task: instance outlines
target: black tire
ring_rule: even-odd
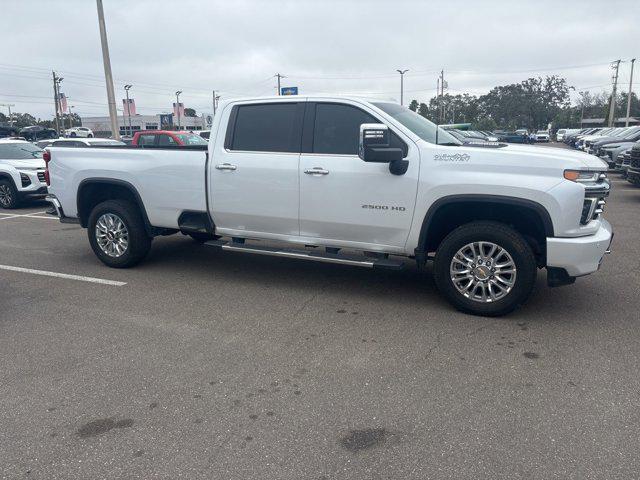
[[[88,138],[92,138],[95,136],[92,134],[88,134]]]
[[[88,236],[91,247],[98,258],[106,265],[113,268],[127,268],[135,265],[145,258],[150,250],[152,239],[146,232],[143,218],[138,207],[133,203],[122,200],[108,200],[97,205],[90,214],[88,224]],[[99,219],[106,214],[113,214],[123,221],[128,233],[128,244],[124,253],[117,257],[109,256],[99,245],[96,236],[96,225]]]
[[[204,243],[208,241],[213,240],[220,237],[217,237],[208,233],[195,232],[187,233],[188,237],[189,236],[195,241],[199,243]]]
[[[74,138],[78,135],[74,132],[72,132],[70,135],[71,138]]]
[[[17,190],[15,186],[11,180],[4,178],[0,179],[0,208],[7,209],[14,209],[18,207],[20,203]]]
[[[437,250],[434,263],[434,274],[435,282],[440,292],[460,311],[474,315],[489,316],[499,316],[507,314],[517,308],[528,299],[534,289],[537,273],[537,263],[531,248],[518,232],[504,224],[486,221],[480,221],[467,224],[457,228],[442,241]],[[515,281],[513,287],[506,295],[491,302],[480,302],[464,296],[455,286],[450,273],[450,268],[454,255],[467,244],[480,241],[491,242],[505,249],[512,258],[516,268]]]

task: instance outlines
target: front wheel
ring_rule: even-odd
[[[485,316],[498,316],[507,314],[525,302],[533,291],[537,273],[537,264],[531,248],[519,233],[506,225],[495,222],[473,222],[457,228],[444,239],[437,250],[434,265],[434,275],[436,284],[441,293],[458,309],[466,313]]]
[[[142,216],[137,206],[130,202],[119,200],[108,200],[97,205],[90,214],[88,224],[88,235],[90,244],[95,254],[105,265],[115,268],[127,268],[139,263],[149,252],[152,240],[147,234]]]
[[[10,180],[6,179],[0,179],[0,208],[9,209],[16,209],[19,205],[18,194],[16,188]]]

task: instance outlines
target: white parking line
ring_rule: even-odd
[[[5,270],[38,275],[47,276],[79,281],[115,286],[123,286],[127,284],[124,282],[109,280],[83,276],[66,274],[62,273],[39,270],[25,268],[6,265],[0,265],[0,270]]]
[[[14,218],[30,218],[47,219],[51,219],[58,220],[58,216],[43,216],[39,214],[44,214],[47,212],[34,212],[27,214],[14,214],[0,213],[0,220],[4,220]]]

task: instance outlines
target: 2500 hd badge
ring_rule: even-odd
[[[363,209],[382,210],[401,211],[405,211],[406,209],[405,207],[399,206],[376,205],[375,205],[366,204],[361,206]]]

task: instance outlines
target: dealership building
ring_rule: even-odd
[[[120,114],[117,119],[120,135],[133,135],[137,131],[145,130],[176,129],[178,126],[177,118],[170,114],[158,114],[154,115],[131,115],[130,119],[131,127],[129,131],[129,117]],[[82,126],[91,129],[96,137],[103,137],[107,138],[112,136],[111,125],[109,116],[102,116],[98,117],[82,117]],[[189,131],[204,130],[210,129],[212,119],[212,115],[208,114],[203,114],[199,116],[194,117],[180,116],[180,129]]]

